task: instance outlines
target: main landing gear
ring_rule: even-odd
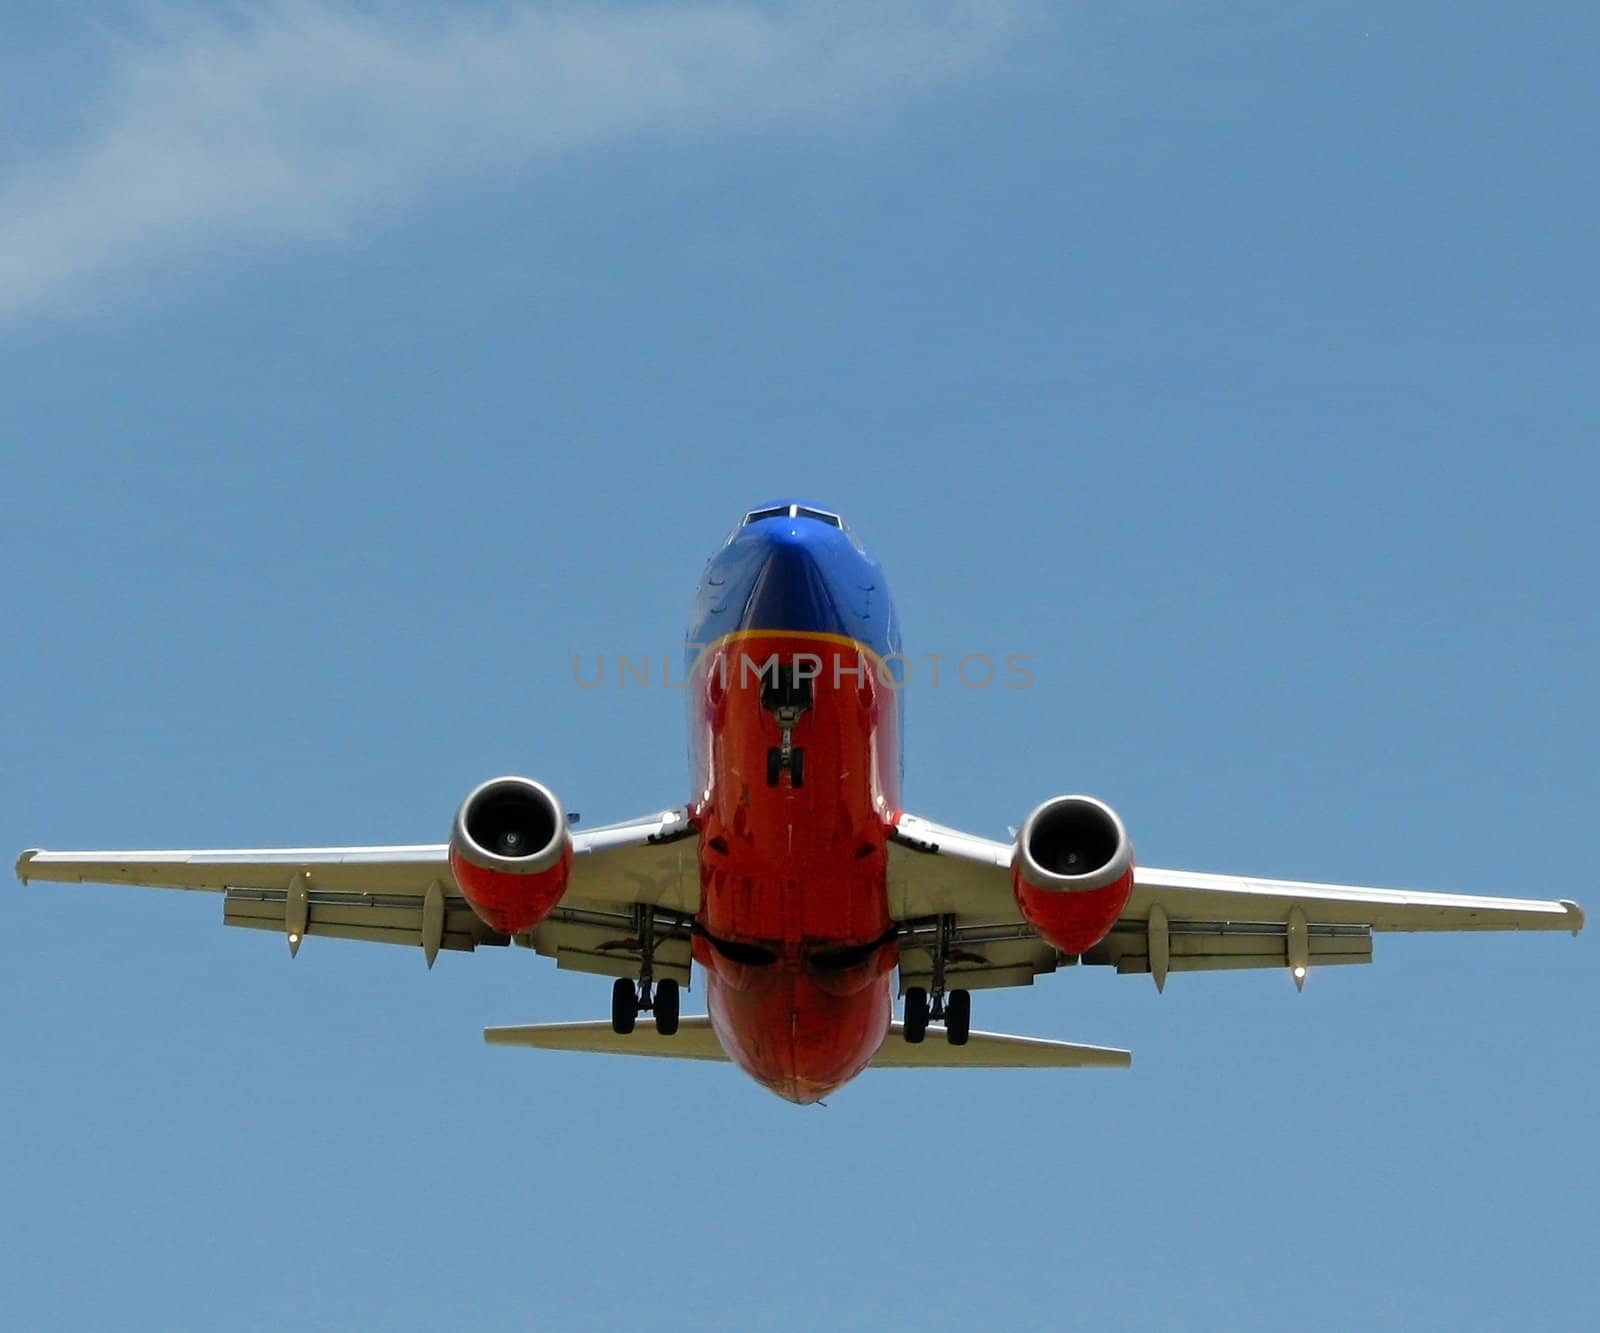
[[[652,1012],[657,1033],[666,1038],[675,1035],[679,1029],[680,1007],[680,987],[676,979],[666,978],[650,987],[627,978],[617,978],[613,984],[611,1021],[614,1033],[624,1035],[634,1032],[639,1012]]]
[[[944,1022],[947,1039],[952,1046],[966,1045],[970,1034],[971,998],[969,991],[962,989],[931,995],[923,987],[910,987],[905,991],[903,1034],[908,1043],[917,1044],[924,1040],[930,1019]]]
[[[641,906],[638,911],[637,927],[641,958],[640,978],[637,984],[628,977],[617,978],[613,984],[611,1014],[612,1030],[620,1036],[633,1033],[639,1012],[652,1012],[657,1033],[666,1038],[678,1033],[680,1017],[680,988],[677,979],[667,978],[653,983],[653,954],[655,935],[653,909]]]
[[[932,990],[915,985],[906,989],[904,999],[903,1036],[908,1043],[917,1044],[924,1040],[930,1019],[943,1022],[947,1039],[951,1045],[960,1046],[967,1043],[970,1033],[971,1001],[970,992],[964,989],[945,991],[945,964],[954,923],[953,917],[941,918],[937,944],[932,951],[933,957]]]

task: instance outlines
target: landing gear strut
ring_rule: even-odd
[[[930,1019],[944,1022],[947,1039],[951,1045],[960,1046],[967,1043],[970,1033],[971,999],[969,990],[961,989],[945,991],[945,967],[954,927],[954,917],[940,917],[937,941],[933,949],[932,991],[916,986],[907,988],[904,999],[903,1036],[908,1043],[917,1044],[924,1040]]]
[[[640,978],[637,984],[627,977],[615,979],[612,992],[612,1028],[617,1035],[633,1033],[639,1012],[652,1012],[658,1034],[667,1038],[678,1033],[680,1018],[680,987],[677,980],[669,977],[657,982],[653,980],[654,919],[652,909],[642,905],[636,909],[641,958]]]

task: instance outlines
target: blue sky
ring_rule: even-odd
[[[592,823],[684,798],[682,695],[573,686],[572,654],[675,648],[701,561],[749,503],[796,490],[838,506],[886,565],[912,650],[1032,654],[1033,690],[909,690],[907,804],[920,813],[997,836],[1050,793],[1088,789],[1119,807],[1147,863],[1363,883],[1580,898],[1594,909],[1597,349],[1595,11],[1583,4],[1013,4],[521,6],[305,3],[208,8],[13,4],[0,17],[0,449],[3,453],[0,841],[6,848],[438,840],[468,787],[506,769],[540,777]],[[483,1025],[599,1016],[607,985],[517,953],[441,957],[313,939],[292,963],[281,939],[223,928],[215,899],[116,888],[12,888],[0,1089],[0,1285],[16,1327],[812,1326],[951,1328],[1069,1319],[1123,1328],[1589,1327],[1597,1293],[1593,939],[1380,937],[1374,966],[1287,976],[1058,976],[977,1002],[978,1025],[1132,1047],[1128,1074],[869,1074],[817,1110],[784,1105],[730,1071],[485,1049]]]

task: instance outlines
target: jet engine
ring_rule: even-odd
[[[455,816],[449,846],[449,862],[459,889],[479,917],[495,931],[513,935],[541,923],[550,913],[565,892],[572,859],[572,843],[562,808],[549,788],[526,778],[507,776],[484,782],[466,797]]]
[[[1131,896],[1134,864],[1132,846],[1121,820],[1107,804],[1083,795],[1067,795],[1044,802],[1027,817],[1018,834],[1012,873],[1014,894],[1021,913],[1041,937],[1064,953],[1081,954],[1103,938],[1118,919]]]

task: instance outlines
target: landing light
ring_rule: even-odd
[[[1296,966],[1293,970],[1293,975],[1296,980],[1302,980],[1306,977],[1307,969],[1303,966]]]
[[[300,940],[300,935],[297,933],[290,933],[288,938],[290,944],[298,944]]]

